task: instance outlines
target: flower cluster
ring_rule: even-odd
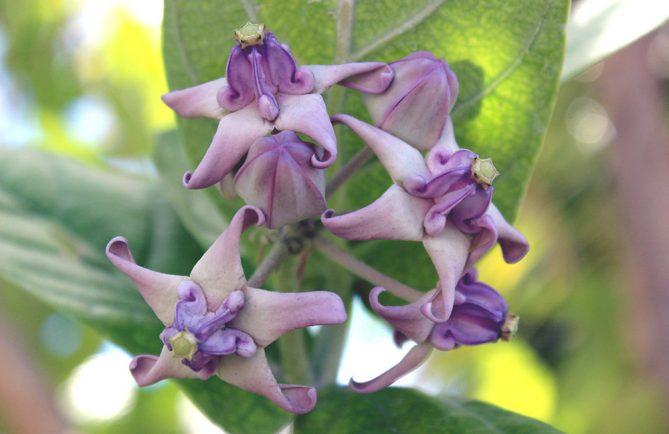
[[[223,232],[194,267],[190,276],[174,276],[151,271],[136,264],[123,237],[111,239],[106,254],[115,266],[130,277],[165,328],[159,337],[163,345],[160,356],[142,355],[134,358],[129,369],[141,387],[169,377],[206,379],[216,375],[226,382],[265,396],[287,411],[304,414],[315,406],[316,390],[309,386],[277,383],[264,349],[286,332],[307,326],[337,324],[347,320],[343,301],[335,292],[289,292],[260,290],[247,282],[240,260],[240,237],[248,227],[265,225],[284,233],[290,228],[309,226],[312,230],[301,237],[325,239],[319,229],[348,240],[401,240],[422,242],[434,265],[439,279],[434,288],[417,297],[405,296],[408,305],[384,306],[378,297],[387,289],[377,285],[370,294],[371,308],[394,328],[397,345],[411,339],[416,345],[401,362],[387,372],[366,383],[350,382],[353,389],[364,394],[385,387],[422,363],[433,348],[444,351],[463,345],[474,345],[510,338],[518,322],[499,293],[477,280],[474,264],[498,242],[508,263],[519,261],[529,249],[525,237],[506,222],[492,201],[494,180],[499,174],[491,161],[457,145],[450,113],[458,95],[458,80],[446,62],[426,52],[418,52],[391,63],[369,62],[328,65],[298,65],[289,48],[261,25],[248,23],[235,33],[237,44],[230,52],[225,77],[164,95],[163,101],[180,116],[218,118],[218,128],[201,162],[182,179],[185,187],[193,190],[223,183],[246,202]],[[359,136],[387,171],[393,182],[383,195],[368,206],[341,215],[326,207],[326,169],[338,158],[334,124],[343,124]],[[321,94],[335,84],[360,92],[376,127],[343,113],[330,117]],[[374,284],[376,274],[360,274]],[[369,266],[350,267],[355,274]]]

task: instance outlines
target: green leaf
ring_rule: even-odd
[[[30,151],[0,151],[0,278],[92,327],[133,354],[158,354],[162,345],[158,337],[163,327],[128,278],[113,267],[104,256],[104,248],[109,239],[117,235],[126,235],[138,263],[153,269],[174,274],[187,274],[204,251],[183,227],[154,182],[106,170],[96,170],[58,156]],[[180,386],[211,419],[233,433],[273,432],[289,422],[290,416],[264,398],[230,386],[217,379],[206,381],[180,381]]]
[[[580,2],[575,8],[567,26],[567,39],[565,63],[562,73],[562,80],[565,81],[589,66],[601,60],[661,25],[669,18],[669,2],[649,0],[644,1],[634,0],[611,0],[604,2],[592,1]]]
[[[378,434],[385,433],[420,434],[424,433],[455,434],[538,434],[559,433],[559,431],[539,421],[504,410],[482,402],[451,399],[438,400],[411,389],[391,388],[369,395],[362,395],[343,388],[329,388],[319,393],[320,404],[313,412],[296,418],[295,425],[295,433],[344,434],[355,433]]]
[[[183,148],[180,144],[176,133],[172,132],[159,136],[153,158],[155,164],[159,172],[161,185],[172,206],[184,225],[203,248],[207,249],[226,227],[228,222],[217,205],[205,191],[197,190],[193,191],[185,188],[182,183],[183,174],[190,169],[190,162]]]

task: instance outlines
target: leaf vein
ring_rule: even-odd
[[[394,39],[400,36],[410,30],[430,16],[435,10],[445,3],[446,0],[437,0],[428,4],[421,10],[401,24],[395,27],[383,35],[375,38],[373,42],[357,51],[350,56],[350,61],[357,61]]]
[[[544,4],[544,9],[542,12],[541,17],[537,24],[523,46],[515,56],[513,61],[493,80],[486,86],[463,102],[457,105],[452,111],[451,115],[455,117],[458,113],[474,104],[496,90],[497,87],[516,71],[524,59],[529,53],[532,46],[537,39],[548,17],[550,6],[553,0],[547,0]]]

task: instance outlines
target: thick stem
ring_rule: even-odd
[[[308,353],[305,342],[305,335],[306,331],[302,329],[298,329],[283,336],[279,341],[279,347],[284,381],[290,384],[313,384],[313,378],[309,362]],[[285,259],[278,268],[277,278],[277,288],[289,288],[293,291],[299,291],[300,282],[297,276],[299,265],[299,258],[294,255]]]
[[[331,178],[326,187],[326,197],[331,195],[349,178],[369,160],[374,155],[372,151],[369,147],[366,146],[356,154]]]
[[[408,301],[413,302],[425,294],[396,280],[383,274],[365,263],[360,261],[339,247],[322,237],[316,237],[313,242],[315,249],[334,262],[358,276],[376,285],[381,286],[391,293]]]
[[[280,241],[275,244],[256,269],[252,276],[248,280],[248,285],[252,287],[258,287],[264,283],[270,274],[280,266],[289,253],[287,246],[282,242]]]

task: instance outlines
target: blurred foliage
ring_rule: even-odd
[[[481,265],[481,279],[495,284],[509,300],[512,309],[521,315],[521,332],[516,342],[436,354],[421,372],[419,386],[444,395],[467,395],[550,423],[569,433],[669,433],[659,391],[635,370],[625,301],[631,296],[621,264],[620,229],[611,195],[613,183],[609,169],[605,135],[598,141],[581,141],[570,127],[571,118],[583,115],[575,107],[592,100],[592,84],[582,76],[564,86],[518,222],[533,246],[527,260],[510,267],[502,263],[499,252],[492,252]],[[132,157],[130,168],[146,171],[154,134],[173,125],[172,115],[158,99],[166,89],[157,27],[149,27],[126,9],[115,9],[106,18],[98,38],[84,39],[76,22],[83,9],[94,2],[55,0],[0,0],[0,30],[7,47],[0,69],[7,70],[17,93],[26,96],[40,132],[34,145],[104,166],[105,162]],[[13,327],[57,391],[75,368],[99,349],[100,336],[86,326],[63,317],[26,292],[17,291],[17,282],[0,281],[0,313]],[[177,386],[169,384],[140,391],[132,411],[113,421],[79,426],[86,433],[132,432],[183,432],[178,417]],[[196,240],[189,240],[192,256],[216,231],[216,227],[226,223],[218,213],[198,215],[189,201],[207,203],[209,193],[186,199],[172,184],[164,186],[169,201],[186,209],[178,216]],[[76,103],[92,100],[107,112],[112,126],[92,141],[71,130],[71,117]],[[189,160],[166,139],[156,152],[156,164],[162,173],[180,173]],[[44,329],[55,320],[78,339],[69,352],[54,353]],[[127,227],[140,240],[146,228],[135,224]],[[207,68],[221,68],[226,49]],[[309,262],[308,277],[327,281],[313,273],[313,262]],[[15,236],[20,225],[0,228]],[[69,187],[59,193],[65,199],[75,191]],[[62,232],[55,237],[56,244],[67,239]],[[97,245],[109,234],[97,233]],[[596,68],[587,73],[590,81],[596,74]],[[92,124],[87,127],[102,130],[102,125]],[[97,222],[93,217],[88,223],[93,229]],[[296,37],[293,44],[306,42]],[[324,26],[323,34],[333,31]],[[45,184],[43,192],[54,186]]]

